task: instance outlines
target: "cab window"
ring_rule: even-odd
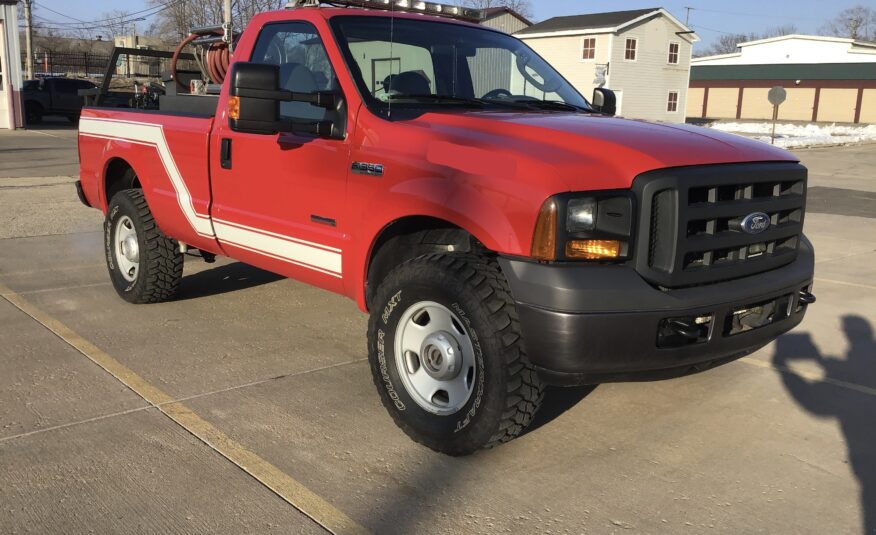
[[[255,46],[251,61],[257,63],[278,65],[280,69],[280,87],[286,90],[303,93],[310,93],[318,91],[337,91],[339,86],[325,48],[316,28],[305,22],[269,24],[262,31]],[[329,110],[301,102],[283,102],[280,109],[282,118],[291,120],[324,121]]]

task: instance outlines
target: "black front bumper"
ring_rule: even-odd
[[[684,289],[662,290],[647,283],[631,267],[611,265],[542,264],[507,258],[499,259],[517,305],[525,348],[530,360],[548,382],[565,385],[665,379],[703,371],[754,352],[801,322],[807,308],[799,294],[811,288],[814,270],[814,254],[810,242],[803,238],[796,261],[776,269],[735,280]],[[735,311],[777,301],[788,314],[775,314],[776,319],[757,328],[733,334],[732,319]],[[713,318],[698,340],[665,336],[666,322],[675,318],[709,317]]]

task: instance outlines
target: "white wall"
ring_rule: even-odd
[[[611,53],[611,34],[599,34],[536,38],[524,38],[525,43],[532,48],[565,77],[585,98],[590,99],[596,84],[593,83],[596,75],[596,66],[608,63]],[[583,42],[585,38],[596,38],[595,59],[583,60]]]
[[[680,29],[665,17],[656,17],[622,32],[613,38],[613,43],[608,88],[624,91],[622,116],[630,118],[681,123],[686,120],[686,100],[689,84],[692,43],[675,33]],[[625,46],[627,37],[637,39],[637,57],[635,61],[625,60]],[[669,42],[679,43],[679,64],[668,64]],[[678,93],[677,112],[667,112],[667,103],[670,90]]]
[[[693,65],[731,65],[776,64],[855,63],[876,62],[876,47],[853,46],[850,41],[842,42],[828,41],[820,39],[800,38],[795,37],[776,41],[741,46],[741,53],[713,57],[699,58],[693,61]]]
[[[2,65],[2,86],[0,92],[0,128],[14,128],[17,124],[21,127],[20,98],[20,91],[22,87],[22,79],[19,42],[19,34],[17,20],[17,5],[0,5],[0,58]]]
[[[692,45],[687,39],[676,34],[680,29],[664,16],[657,16],[615,34],[611,33],[537,38],[518,36],[553,66],[588,99],[592,97],[596,65],[609,63],[609,71],[606,87],[620,93],[622,104],[618,114],[631,118],[672,122],[685,122],[686,98],[689,82]],[[595,60],[582,60],[582,44],[585,37],[597,37],[596,56]],[[632,62],[624,59],[626,37],[632,37],[638,40],[636,61]],[[679,64],[668,64],[669,42],[679,43]],[[677,91],[679,96],[677,112],[667,112],[667,102],[670,91]]]

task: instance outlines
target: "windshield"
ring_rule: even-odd
[[[500,107],[532,111],[591,111],[589,104],[561,75],[522,42],[506,34],[457,24],[389,17],[341,16],[332,19],[332,26],[351,72],[369,108],[384,115],[389,108],[460,107]]]

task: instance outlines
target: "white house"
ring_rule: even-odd
[[[0,129],[13,129],[24,125],[21,108],[20,92],[23,84],[21,70],[17,6],[17,0],[0,0]]]
[[[618,114],[626,117],[673,122],[684,122],[692,46],[699,39],[697,35],[662,7],[637,10],[558,17],[547,20],[517,32],[515,36],[523,40],[557,69],[585,96],[589,97],[595,87],[602,85],[615,91],[618,97]]]
[[[692,59],[692,65],[752,65],[775,64],[810,64],[863,63],[876,62],[876,43],[861,42],[845,38],[795,34],[741,43],[737,45],[738,51],[734,53],[696,58]]]

